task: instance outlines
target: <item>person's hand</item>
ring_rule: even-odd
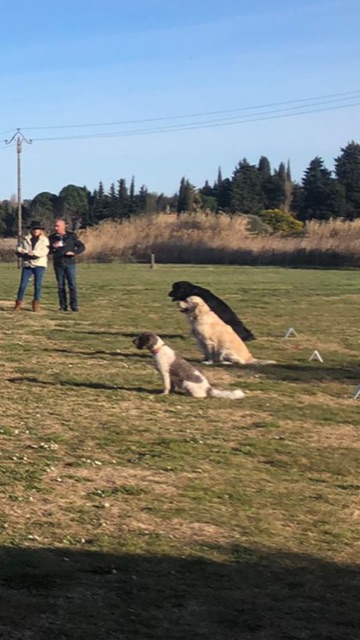
[[[62,243],[59,241],[55,241],[57,242],[53,242],[53,247],[57,249],[58,248],[62,246]]]
[[[69,251],[65,253],[65,256],[70,256],[68,257],[75,256],[75,253],[71,251]]]

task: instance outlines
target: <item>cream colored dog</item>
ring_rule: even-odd
[[[273,364],[275,361],[265,360],[261,360],[254,358],[245,344],[229,325],[225,324],[215,313],[211,311],[207,304],[198,296],[190,296],[184,301],[178,302],[179,310],[185,314],[190,325],[193,335],[197,341],[199,347],[205,358],[204,364],[212,364],[213,362],[228,363],[232,363],[241,365],[256,364]]]

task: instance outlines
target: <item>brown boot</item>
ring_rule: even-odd
[[[22,305],[22,301],[20,300],[16,300],[15,303],[14,311],[19,311],[21,309]]]
[[[40,307],[40,302],[35,300],[33,300],[32,303],[32,311],[37,312],[35,311],[39,311]]]

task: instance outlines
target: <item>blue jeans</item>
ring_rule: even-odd
[[[54,267],[58,288],[58,292],[60,309],[66,311],[68,308],[66,285],[66,282],[69,288],[70,304],[71,311],[78,311],[78,306],[76,284],[76,264],[64,265],[59,265],[55,264]]]
[[[32,276],[34,276],[34,300],[39,302],[41,294],[42,283],[45,271],[45,267],[23,267],[22,269],[19,289],[17,295],[17,300],[22,301],[24,297],[27,287]]]

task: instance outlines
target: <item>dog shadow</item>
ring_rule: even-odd
[[[75,330],[74,333],[89,335],[106,335],[120,337],[130,338],[134,338],[138,336],[142,331],[141,330],[134,332],[109,331],[88,330]],[[183,334],[167,333],[157,333],[158,336],[164,340],[169,339],[180,339],[184,340],[185,338]]]
[[[110,351],[101,350],[91,351],[82,351],[67,349],[59,348],[49,349],[47,348],[42,350],[46,352],[57,353],[62,353],[71,355],[76,356],[84,356],[88,357],[105,356],[127,358],[138,359],[143,360],[150,357],[146,354],[143,354],[130,352]]]
[[[349,366],[339,365],[330,366],[319,363],[314,363],[302,364],[298,363],[288,364],[276,363],[278,364],[267,365],[252,367],[252,371],[257,370],[268,377],[266,378],[282,381],[305,383],[311,380],[316,382],[337,381],[353,383],[360,383],[360,365]]]
[[[59,387],[59,386],[81,388],[86,388],[98,390],[119,391],[126,391],[154,395],[160,394],[162,391],[149,389],[139,386],[133,386],[111,385],[95,382],[85,382],[61,380],[55,381],[48,381],[32,376],[19,376],[17,377],[7,378],[7,382],[14,384],[30,383],[42,386]]]

